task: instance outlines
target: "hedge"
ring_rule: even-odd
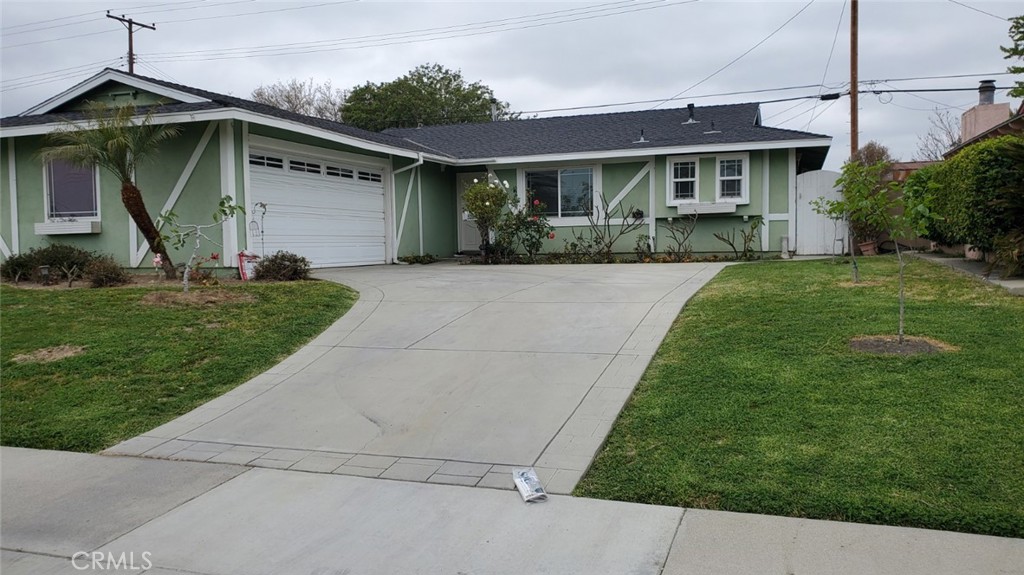
[[[911,194],[933,193],[931,209],[940,218],[930,229],[930,239],[949,244],[971,244],[985,251],[993,251],[996,238],[1009,232],[1015,225],[1005,208],[993,203],[1002,187],[1020,187],[1024,172],[1006,153],[1004,148],[1009,142],[1022,140],[1022,136],[1004,136],[983,141],[968,147],[951,158],[907,182]]]

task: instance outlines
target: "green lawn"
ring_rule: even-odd
[[[0,397],[0,441],[3,445],[79,451],[97,451],[162,424],[231,389],[275,364],[342,316],[358,297],[354,291],[331,282],[310,281],[272,284],[254,283],[223,288],[193,288],[202,295],[213,289],[248,294],[250,301],[204,305],[156,305],[142,301],[153,288],[72,289],[21,289],[0,285],[0,328],[2,335]],[[49,363],[14,362],[14,356],[60,345],[84,346],[82,354]]]
[[[907,333],[941,340],[962,348],[957,352],[906,357],[865,355],[848,350],[848,340],[855,335],[896,333],[896,260],[883,257],[862,261],[862,277],[869,285],[850,286],[849,266],[823,261],[765,263],[728,267],[685,307],[617,422],[605,447],[574,493],[583,496],[710,509],[931,528],[1024,538],[1024,300],[941,267],[914,259],[908,266]]]

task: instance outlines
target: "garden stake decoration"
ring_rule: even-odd
[[[264,221],[267,208],[267,204],[263,202],[256,202],[254,205],[254,211],[252,219],[249,224],[250,237],[259,237],[261,245],[261,257],[265,257],[265,245],[264,236],[265,230]],[[260,209],[260,220],[257,224],[255,210]]]

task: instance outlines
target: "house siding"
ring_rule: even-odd
[[[110,106],[121,106],[129,104],[139,107],[160,104],[175,103],[176,101],[153,93],[120,83],[110,82],[90,91],[67,105],[57,108],[57,112],[81,111],[87,109],[92,102],[100,103]]]
[[[423,166],[421,175],[423,206],[423,252],[448,258],[458,250],[456,191],[455,171],[437,164],[428,162]]]
[[[393,233],[397,236],[397,257],[416,255],[420,254],[419,233],[420,194],[417,187],[418,175],[423,166],[420,166],[394,174],[394,215],[395,225]],[[413,160],[399,159],[393,159],[393,167],[396,172],[413,163]]]
[[[338,151],[380,158],[388,158],[387,154],[380,153],[303,134],[257,124],[251,124],[249,128],[250,134],[271,138]]]
[[[21,252],[55,243],[70,243],[85,249],[111,255],[123,266],[131,267],[131,256],[129,246],[129,217],[121,201],[119,180],[108,170],[100,170],[99,197],[102,232],[98,234],[36,235],[33,225],[46,221],[43,163],[38,154],[46,144],[44,137],[31,136],[3,139],[4,166],[3,171],[4,207],[10,205],[7,177],[7,146],[15,146],[19,241]],[[165,143],[157,156],[139,166],[137,182],[152,218],[157,218],[204,131],[207,124],[184,124],[181,135]],[[209,223],[219,201],[220,195],[219,136],[215,132],[173,209],[182,223]],[[182,250],[170,249],[169,256],[177,263],[187,258],[192,249]],[[200,253],[223,252],[222,248],[204,241]],[[141,262],[141,267],[148,267],[152,255],[147,251]],[[11,246],[9,225],[4,227],[6,243]],[[145,246],[145,239],[138,233],[137,246]],[[210,235],[220,242],[222,237],[217,233]],[[8,210],[4,209],[4,219],[9,220]]]

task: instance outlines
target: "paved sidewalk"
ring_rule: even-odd
[[[3,512],[0,518],[0,570],[6,575],[52,575],[97,572],[76,569],[70,560],[77,552],[100,552],[100,557],[130,558],[145,575],[289,575],[342,573],[373,575],[452,574],[665,575],[797,575],[801,574],[884,575],[1024,574],[1024,541],[933,531],[705,511],[555,496],[545,503],[524,504],[514,492],[213,464],[0,448],[0,480]],[[79,554],[76,566],[87,565]]]
[[[683,304],[725,265],[700,263],[648,266],[553,265],[531,266],[476,266],[449,264],[422,266],[381,266],[320,271],[317,276],[349,285],[360,291],[360,299],[350,312],[311,343],[264,374],[172,422],[111,448],[107,453],[223,463],[437,483],[511,489],[511,466],[534,466],[550,493],[569,493],[586,470]]]
[[[999,277],[998,273],[986,275],[988,264],[985,262],[970,260],[963,258],[935,255],[937,254],[918,253],[915,257],[949,267],[978,279],[1004,288],[1012,295],[1024,296],[1024,277],[1017,277],[1005,279]]]

